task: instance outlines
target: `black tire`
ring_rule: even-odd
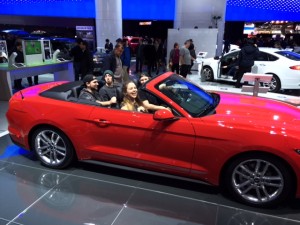
[[[277,75],[272,74],[273,76],[270,83],[263,83],[263,86],[268,87],[269,87],[269,92],[271,92],[278,93],[281,89],[281,82]]]
[[[204,66],[202,71],[202,75],[205,77],[206,81],[213,81],[214,79],[214,74],[212,68],[208,67],[209,66]]]
[[[42,127],[35,130],[32,136],[31,142],[31,146],[34,151],[42,164],[47,167],[55,169],[61,169],[65,168],[70,165],[74,158],[74,149],[70,141],[65,134],[57,129],[50,127]]]
[[[293,191],[293,178],[287,166],[281,160],[269,155],[257,154],[243,156],[236,159],[227,167],[223,177],[223,184],[229,194],[235,198],[238,201],[244,204],[257,207],[274,207],[281,203],[292,195]]]

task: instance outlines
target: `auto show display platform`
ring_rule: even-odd
[[[249,207],[238,203],[222,193],[222,189],[198,182],[135,169],[130,169],[101,163],[79,162],[72,164],[70,168],[63,170],[53,170],[42,166],[33,153],[28,152],[12,143],[7,132],[7,122],[5,116],[8,105],[8,101],[0,101],[0,211],[0,225],[62,225],[100,225],[105,224],[116,225],[227,225],[251,224],[256,225],[300,225],[300,200],[295,200],[288,202],[273,209],[264,209]],[[202,82],[203,87],[208,90],[215,90],[227,92],[241,93],[241,89],[233,88],[231,84]],[[272,93],[266,93],[280,100],[298,101],[299,97]],[[47,82],[54,79],[50,76],[40,76],[41,82]],[[199,82],[199,75],[188,75],[188,79]]]
[[[153,173],[145,173],[139,170],[128,171],[118,167],[113,167],[103,164],[95,164],[82,162],[73,164],[68,170],[53,170],[42,167],[34,155],[11,143],[10,138],[6,135],[0,138],[0,197],[2,204],[0,204],[0,225],[9,224],[21,224],[40,225],[42,220],[42,225],[73,225],[77,224],[94,225],[106,224],[121,225],[197,225],[222,225],[226,224],[233,225],[245,224],[274,225],[295,225],[300,223],[300,200],[288,203],[275,209],[258,209],[242,205],[221,194],[221,190],[201,183],[161,176]]]

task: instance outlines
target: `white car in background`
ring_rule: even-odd
[[[272,79],[270,83],[264,83],[263,85],[270,88],[269,89],[270,92],[278,92],[282,89],[300,89],[300,54],[291,51],[285,50],[280,50],[273,48],[265,48],[261,47],[263,48],[259,48],[260,52],[258,58],[255,62],[255,64],[252,68],[252,73],[265,74],[269,74],[273,75]],[[229,68],[228,68],[238,56],[240,49],[231,51],[224,55],[220,57],[218,57],[203,59],[203,67],[201,71],[202,75],[208,81],[217,81],[219,80],[236,82],[232,78],[234,77],[228,74]]]

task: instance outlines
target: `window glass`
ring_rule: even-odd
[[[211,110],[215,108],[218,103],[219,99],[192,83],[191,83],[177,75],[173,75],[156,86],[156,88],[169,98],[176,103],[194,117],[205,115]]]
[[[276,53],[292,60],[299,61],[300,61],[300,54],[294,53],[296,52],[286,51],[280,51],[276,52]]]

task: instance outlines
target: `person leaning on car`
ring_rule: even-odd
[[[235,76],[232,78],[235,80],[237,80],[235,86],[236,88],[240,88],[241,87],[241,83],[240,83],[243,76],[245,72],[251,72],[251,69],[254,64],[255,59],[257,59],[259,52],[258,48],[257,47],[252,39],[247,39],[246,43],[242,48],[239,53],[237,61],[237,69],[238,69]]]
[[[102,106],[109,106],[116,103],[117,102],[116,97],[112,97],[109,101],[103,101],[100,96],[98,92],[98,81],[94,75],[88,74],[83,79],[83,87],[84,87],[81,91],[79,97],[79,99],[88,101],[95,102]]]

